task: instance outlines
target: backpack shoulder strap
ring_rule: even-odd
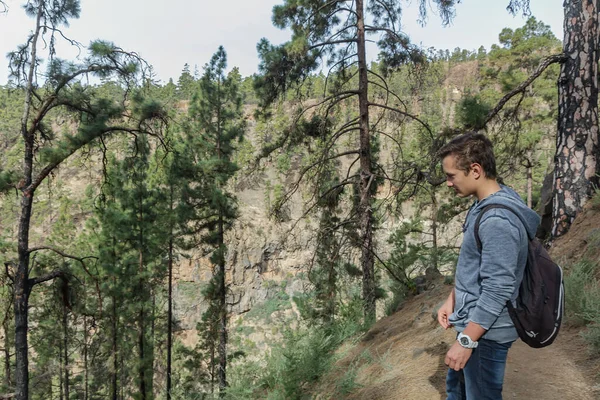
[[[485,212],[490,209],[496,208],[500,208],[508,210],[515,214],[523,224],[525,226],[521,216],[512,208],[503,204],[493,203],[484,207],[478,215],[475,224],[474,229],[474,233],[478,250],[481,252],[482,248],[482,244],[479,235],[479,228],[480,222]]]

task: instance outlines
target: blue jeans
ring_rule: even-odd
[[[473,352],[463,370],[457,371],[449,368],[446,382],[447,400],[501,400],[505,368],[508,351],[513,342],[505,343],[499,343],[484,339],[480,339],[478,346]]]

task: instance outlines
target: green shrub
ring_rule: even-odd
[[[337,383],[336,388],[336,395],[345,397],[351,393],[362,386],[356,382],[358,372],[358,368],[356,364],[352,364],[352,365],[343,375],[341,380]]]
[[[341,320],[328,326],[305,328],[295,330],[287,329],[283,334],[284,338],[281,343],[273,345],[264,362],[252,363],[252,368],[238,363],[232,367],[230,375],[230,387],[227,393],[227,398],[234,399],[243,399],[262,398],[270,400],[290,400],[306,398],[312,385],[330,370],[335,358],[335,351],[345,340],[363,330],[363,326],[352,320]],[[354,387],[352,374],[347,374],[339,386],[339,391],[350,390]]]
[[[600,281],[595,277],[600,266],[596,263],[587,260],[583,260],[573,265],[569,273],[565,276],[566,308],[566,318],[569,323],[576,326],[586,326],[587,328],[582,335],[589,344],[593,351],[600,352]]]
[[[278,311],[282,311],[291,308],[291,304],[289,295],[282,290],[281,290],[275,294],[275,296],[264,301],[263,303],[255,305],[246,315],[246,318],[251,319],[260,319],[269,322],[273,321],[271,317],[274,312]]]
[[[566,320],[571,324],[575,326],[580,326],[584,325],[583,312],[585,308],[585,287],[590,278],[590,265],[586,262],[580,262],[573,265],[570,271],[565,277],[564,281],[565,287],[565,296]]]

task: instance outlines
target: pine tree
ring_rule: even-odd
[[[203,179],[196,179],[205,198],[204,208],[200,210],[202,217],[198,231],[203,233],[202,242],[211,248],[210,262],[216,267],[210,285],[214,288],[207,299],[209,303],[209,312],[214,311],[214,316],[206,319],[213,321],[217,326],[207,330],[207,336],[212,330],[218,332],[218,343],[217,347],[218,361],[217,373],[219,382],[220,396],[224,396],[227,385],[226,373],[227,357],[227,316],[226,254],[227,250],[225,234],[238,214],[234,196],[226,190],[228,182],[238,169],[232,160],[236,142],[242,139],[245,126],[241,107],[242,101],[239,91],[240,77],[235,71],[226,76],[227,57],[224,48],[220,47],[206,66],[199,83],[199,89],[193,99],[189,112],[189,122],[186,128],[186,140],[189,152],[186,156],[188,160],[193,160],[196,165],[194,176],[202,175]]]
[[[126,113],[137,120],[130,125],[124,124],[122,117],[126,114],[123,104],[99,98],[93,90],[87,90],[81,83],[86,76],[95,75],[105,79],[118,77],[123,85],[131,85],[140,72],[141,59],[107,42],[95,42],[90,45],[90,56],[78,65],[58,59],[55,54],[58,31],[61,25],[67,25],[69,19],[78,17],[80,9],[78,0],[64,0],[58,1],[38,0],[26,3],[25,12],[35,20],[34,28],[25,45],[9,54],[12,78],[16,86],[24,92],[23,112],[21,120],[21,136],[24,148],[22,170],[12,175],[15,179],[11,182],[21,193],[17,258],[14,288],[15,337],[16,367],[15,375],[17,400],[29,399],[28,346],[27,342],[29,297],[33,286],[65,274],[58,270],[33,278],[29,277],[30,258],[33,251],[50,250],[40,245],[35,250],[29,247],[29,235],[35,191],[54,169],[78,150],[98,138],[120,131],[126,131],[142,133],[150,128],[143,121],[160,116],[160,107],[152,102],[139,105],[135,113]],[[57,138],[46,121],[49,111],[63,109],[79,124],[77,133]],[[42,47],[41,43],[46,43],[48,69],[43,77],[39,71]],[[135,104],[140,104],[135,97]]]
[[[186,100],[190,100],[195,92],[195,88],[196,82],[194,76],[190,73],[190,69],[188,64],[186,63],[178,80],[177,85],[177,94],[180,99]]]

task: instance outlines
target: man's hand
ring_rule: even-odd
[[[445,358],[445,364],[450,368],[456,371],[458,371],[464,368],[471,355],[473,350],[462,347],[458,342],[455,342],[448,352]]]
[[[445,329],[447,329],[452,326],[449,322],[448,317],[453,313],[454,307],[454,289],[451,294],[438,311],[437,315],[439,324]]]

